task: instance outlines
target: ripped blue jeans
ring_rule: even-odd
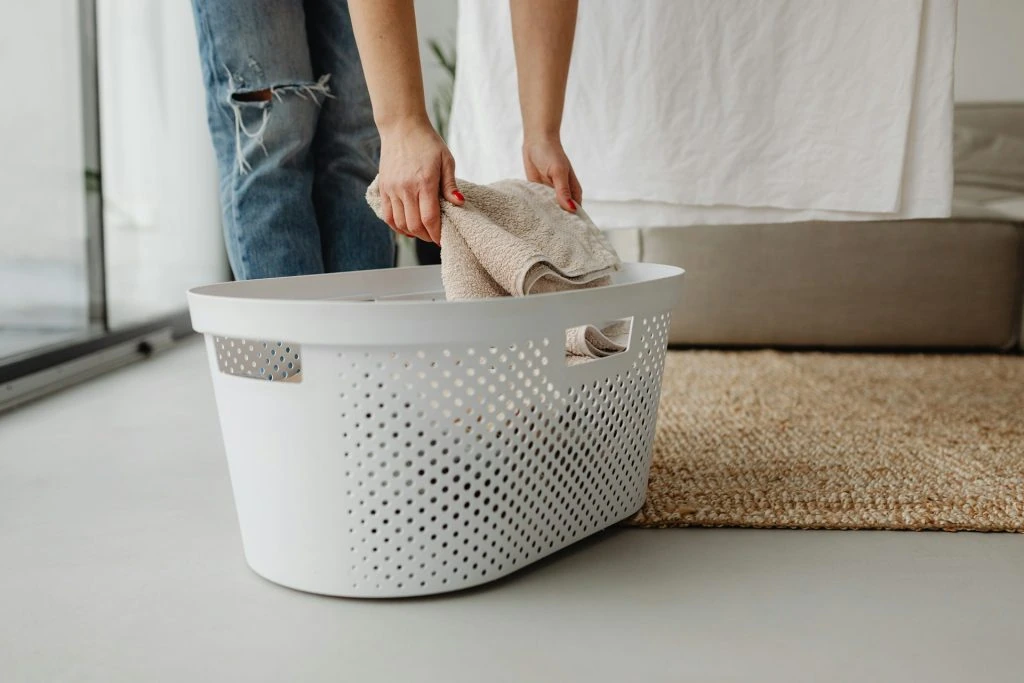
[[[391,267],[396,252],[391,231],[376,217],[364,200],[365,191],[378,169],[380,143],[345,0],[193,0],[193,5],[207,99],[207,117],[218,161],[225,242],[232,269],[238,280]]]

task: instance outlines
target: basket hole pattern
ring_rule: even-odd
[[[631,368],[579,384],[559,387],[548,378],[547,369],[564,362],[563,342],[543,338],[484,348],[345,351],[338,354],[346,502],[352,589],[360,594],[394,595],[433,592],[479,583],[514,570],[620,520],[639,509],[645,493],[669,322],[668,313],[635,321]]]
[[[269,381],[284,381],[297,382],[301,381],[301,350],[299,345],[291,342],[279,341],[253,340],[214,336],[214,343],[219,371],[231,375]]]

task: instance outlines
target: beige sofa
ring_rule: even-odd
[[[1021,341],[1022,295],[1024,288],[1024,105],[996,104],[957,106],[955,209],[951,219],[880,222],[821,222],[617,231],[612,238],[624,259],[676,264],[688,270],[682,302],[673,315],[670,343],[678,345],[864,348],[946,348],[1004,350],[1018,349]]]

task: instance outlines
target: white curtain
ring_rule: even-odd
[[[221,234],[215,161],[206,124],[204,93],[190,3],[155,0],[98,0],[103,176],[109,312],[113,324],[120,325],[183,309],[187,288],[228,277]]]

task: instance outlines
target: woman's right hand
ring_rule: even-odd
[[[454,159],[444,142],[427,121],[423,120],[381,128],[381,152],[379,182],[384,220],[394,231],[441,245],[440,196],[457,205],[462,205],[465,201],[456,184]]]

